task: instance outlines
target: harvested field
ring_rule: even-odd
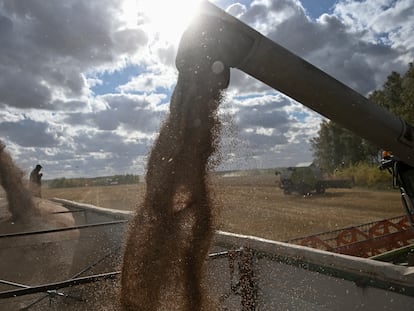
[[[372,191],[361,189],[329,189],[326,194],[303,197],[298,195],[286,196],[278,189],[273,174],[238,177],[214,177],[212,182],[217,212],[217,229],[254,235],[277,240],[284,240],[338,228],[401,215],[402,211],[400,204],[398,191]],[[43,198],[59,197],[115,209],[134,210],[142,201],[144,193],[144,183],[130,185],[117,185],[102,187],[68,188],[62,189],[43,189]],[[65,310],[116,310],[110,306],[117,298],[117,291],[112,292],[119,289],[119,280],[95,283],[62,290],[73,298],[81,297],[87,301],[89,307],[75,299],[51,299],[53,308],[58,311],[63,305]],[[95,229],[82,230],[82,248],[71,247],[71,240],[65,240],[62,250],[71,252],[78,260],[73,266],[73,271],[65,271],[71,276],[115,248],[113,244],[104,245],[115,235],[111,228],[109,236],[97,237]],[[14,305],[26,306],[47,295],[42,293],[3,301]],[[114,266],[107,266],[106,261],[85,274],[99,273],[118,270],[119,252],[115,254]],[[39,284],[33,280],[24,279],[25,275],[13,276],[3,273],[3,278],[26,284]],[[62,272],[62,262],[56,262],[60,264],[59,269],[52,268],[49,273],[41,272],[48,276],[47,281],[54,281],[56,270],[64,280],[68,276]],[[227,258],[225,261],[215,262],[211,269],[225,274],[222,269],[227,266]],[[45,310],[50,304],[47,298],[36,304],[32,310]],[[52,240],[48,248],[56,255],[59,250]],[[15,260],[9,262],[10,267],[22,265]],[[70,215],[83,219],[85,215],[77,213]],[[90,243],[101,246],[92,252],[87,251],[94,248]],[[30,268],[35,265],[25,265],[29,269],[27,276],[32,277]],[[228,278],[220,283],[228,286]],[[45,260],[33,255],[33,260]],[[5,270],[14,273],[15,269],[10,268]],[[51,253],[41,251],[46,257]],[[67,214],[60,214],[59,217],[66,217]],[[55,256],[49,256],[53,263]],[[227,287],[218,287],[222,290]]]
[[[216,202],[216,228],[221,230],[257,236],[270,239],[283,241],[294,238],[397,216],[403,214],[398,190],[382,191],[376,191],[356,188],[350,189],[328,189],[326,193],[322,195],[303,196],[297,195],[286,195],[277,187],[275,175],[270,174],[260,174],[252,176],[232,177],[214,177],[212,181],[214,195]],[[44,198],[57,197],[114,209],[133,210],[142,202],[145,189],[144,183],[129,185],[119,185],[100,187],[68,188],[60,189],[43,189]]]

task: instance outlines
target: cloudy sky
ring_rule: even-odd
[[[177,71],[174,64],[179,38],[190,17],[195,1],[121,0],[0,0],[0,137],[19,166],[27,172],[37,163],[42,163],[46,178],[107,175],[128,173],[141,174],[145,172],[146,158],[168,109],[171,94],[176,83]],[[392,71],[404,73],[414,58],[414,8],[412,0],[273,0],[241,1],[217,0],[212,2],[278,43],[365,95],[381,86]],[[309,139],[318,132],[321,117],[301,105],[237,70],[232,70],[231,83],[221,110],[226,126],[223,135],[223,163],[221,169],[247,169],[287,166],[312,161]]]

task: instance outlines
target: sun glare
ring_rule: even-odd
[[[178,0],[174,1],[158,0],[125,0],[123,10],[125,15],[126,23],[131,24],[140,25],[151,35],[157,36],[161,40],[167,41],[172,43],[177,44],[183,32],[195,15],[201,0]]]

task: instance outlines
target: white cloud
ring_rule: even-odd
[[[92,176],[116,173],[143,173],[145,158],[168,110],[169,97],[176,82],[175,56],[178,46],[150,24],[149,17],[133,1],[95,0],[42,1],[0,0],[0,120],[0,138],[21,165],[27,170],[39,161],[43,163],[47,178],[62,176]],[[403,72],[414,58],[414,45],[412,38],[414,18],[412,0],[338,1],[330,14],[323,14],[316,21],[309,18],[302,4],[294,0],[254,1],[240,1],[216,0],[228,6],[223,8],[272,39],[361,93],[365,94],[381,86],[391,71]],[[311,160],[309,139],[316,135],[321,117],[308,109],[240,71],[232,69],[230,86],[227,93],[227,101],[219,110],[225,121],[222,156],[226,161],[221,168],[249,168],[293,165]],[[126,77],[120,82],[114,79],[132,68],[139,68],[138,72]]]
[[[146,92],[144,93],[156,92],[160,88],[167,90],[170,90],[176,84],[177,74],[176,70],[171,70],[171,66],[170,68],[165,68],[164,72],[143,72],[138,76],[133,78],[127,83],[118,87],[121,92]]]
[[[414,6],[412,0],[388,0],[366,1],[339,1],[335,7],[334,14],[341,18],[348,27],[352,30],[362,32],[365,40],[375,43],[387,44],[396,49],[402,49],[399,56],[400,60],[407,63],[413,60],[414,43],[412,39],[412,34],[414,30],[412,19],[414,19]]]
[[[2,122],[0,125],[0,134],[4,137],[15,142],[21,146],[26,147],[49,147],[58,144],[57,137],[53,133],[48,126],[47,122],[40,122],[34,121],[30,119],[24,119],[17,122]]]
[[[395,8],[389,8],[390,14],[405,21],[394,24],[386,22],[381,24],[380,32],[364,21],[372,15],[372,19],[377,18],[375,14],[365,15],[364,9],[360,12],[352,7],[361,5],[358,1],[339,2],[332,15],[324,14],[316,22],[309,19],[300,3],[284,0],[270,2],[264,1],[255,1],[241,19],[256,28],[275,41],[325,71],[339,80],[360,92],[364,95],[380,86],[392,71],[401,71],[406,70],[409,61],[413,59],[413,51],[407,43],[400,46],[384,45],[368,39],[378,33],[390,33],[390,37],[400,37],[412,26],[412,22],[402,15],[410,15],[413,7],[402,9],[403,5],[398,4]],[[365,1],[377,10],[381,10],[381,4],[376,1]],[[355,27],[358,23],[349,21],[350,11],[354,19],[362,22],[362,27]],[[349,2],[349,7],[345,4]],[[398,30],[398,35],[394,32]]]
[[[2,0],[0,4],[0,20],[2,43],[0,47],[0,67],[2,74],[0,78],[0,104],[22,108],[33,108],[54,109],[53,100],[77,98],[88,95],[88,86],[84,77],[84,73],[93,68],[122,64],[126,55],[136,54],[141,46],[145,45],[148,40],[145,33],[138,29],[124,29],[117,3],[113,1],[81,1],[75,0],[62,2],[57,0],[53,1],[14,1]]]
[[[226,12],[238,18],[244,14],[245,14],[247,10],[246,6],[240,3],[233,3],[235,4],[231,4],[226,10]]]

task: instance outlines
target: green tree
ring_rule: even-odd
[[[355,164],[361,162],[371,162],[376,158],[377,150],[372,144],[332,121],[323,121],[317,136],[311,139],[311,145],[314,152],[314,158],[317,165],[323,170],[327,172],[332,172],[338,168]]]
[[[404,113],[407,122],[408,121],[412,126],[414,123],[414,67],[413,63],[409,63],[409,69],[406,73],[403,78],[402,85],[402,91],[401,98],[405,106]]]
[[[414,124],[414,64],[410,62],[408,71],[402,76],[398,73],[392,72],[388,77],[382,88],[382,89],[374,91],[369,97],[370,100],[384,107],[409,123]]]
[[[66,178],[62,177],[64,178],[59,178],[51,180],[48,185],[51,188],[61,188],[65,187],[66,182]]]
[[[372,163],[376,159],[378,152],[378,148],[367,141],[354,134],[348,130],[331,121],[323,121],[317,136],[311,140],[311,144],[314,154],[314,161],[323,169],[330,172],[339,167],[352,165],[363,162]],[[396,72],[392,72],[388,77],[382,88],[370,94],[369,99],[374,102],[399,116],[411,124],[414,124],[414,65],[410,62],[408,71],[402,76]]]

